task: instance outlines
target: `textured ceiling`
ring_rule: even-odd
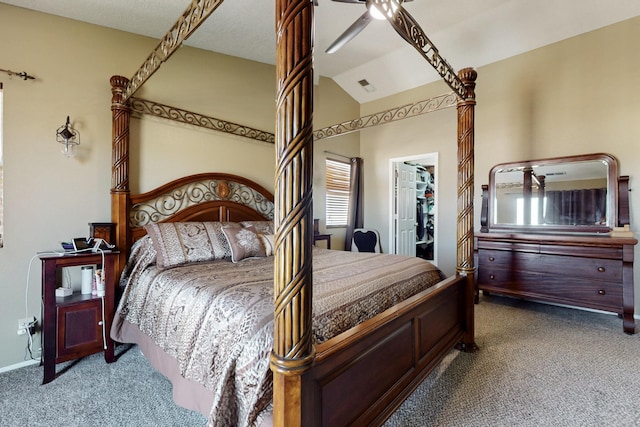
[[[441,55],[456,69],[470,66],[475,68],[620,21],[640,15],[640,0],[446,0],[414,0],[403,5],[439,49]],[[366,10],[364,5],[318,0],[319,5],[315,9],[316,30],[314,62],[316,73],[333,79],[359,103],[367,102],[437,80],[437,75],[419,53],[405,43],[385,21],[373,21],[353,40],[336,53],[329,55],[323,51]],[[275,3],[267,0],[226,0],[185,44],[192,46],[271,64],[275,64]],[[2,0],[1,2],[160,39],[191,2],[184,0]],[[367,93],[357,82],[364,78],[377,89]]]

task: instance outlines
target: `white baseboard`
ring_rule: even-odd
[[[28,366],[40,363],[40,361],[38,360],[28,360],[30,361],[26,361],[11,365],[4,367],[0,367],[0,373],[11,371],[17,369]]]

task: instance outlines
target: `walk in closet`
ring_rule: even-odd
[[[425,166],[416,164],[416,256],[429,260],[434,260],[435,211],[435,203],[433,165]]]
[[[391,207],[393,206],[390,242],[392,243],[391,252],[404,255],[417,256],[428,260],[437,263],[437,189],[436,181],[437,177],[437,152],[408,158],[392,159],[392,178],[393,186]]]

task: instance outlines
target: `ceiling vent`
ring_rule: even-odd
[[[362,86],[365,91],[370,93],[376,91],[376,88],[372,85],[365,79],[363,79],[357,82]]]

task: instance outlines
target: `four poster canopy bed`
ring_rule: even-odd
[[[394,0],[372,0],[382,10],[398,9],[386,17],[396,30],[432,64],[455,93],[458,115],[458,185],[457,274],[448,278],[425,260],[386,254],[357,254],[313,248],[312,173],[313,134],[312,129],[313,83],[313,3],[309,1],[276,0],[277,64],[276,134],[264,132],[192,113],[166,113],[170,108],[131,96],[222,1],[193,2],[132,78],[112,76],[113,150],[112,185],[112,218],[116,226],[116,243],[122,254],[118,261],[123,295],[111,329],[114,340],[137,343],[154,366],[172,380],[175,402],[209,416],[209,425],[259,425],[296,426],[380,425],[453,348],[475,352],[474,333],[473,201],[473,126],[475,71],[466,68],[457,75],[406,11]],[[186,122],[275,143],[276,159],[275,194],[245,178],[229,174],[209,173],[183,177],[144,194],[130,195],[129,184],[130,114],[148,110]]]

